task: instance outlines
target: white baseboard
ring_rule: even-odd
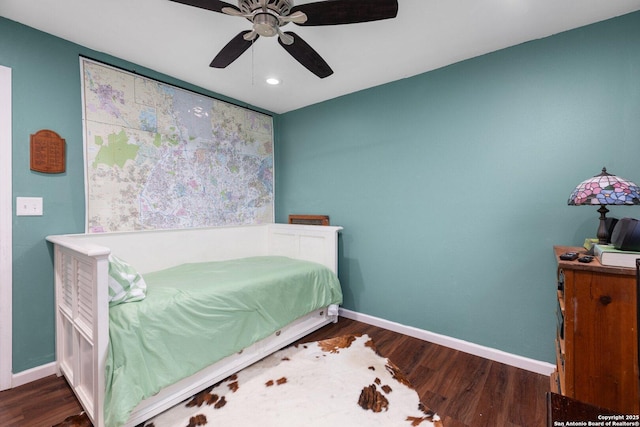
[[[341,308],[340,309],[340,316],[372,325],[413,337],[467,353],[536,373],[548,376],[555,370],[556,366],[550,363],[528,358],[455,338],[435,333],[425,330],[401,324],[376,317]]]
[[[47,364],[43,365],[12,375],[11,386],[12,388],[20,386],[46,377],[57,373],[56,362],[52,362]]]

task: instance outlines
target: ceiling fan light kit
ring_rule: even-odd
[[[266,37],[270,37],[274,36],[279,33],[277,32],[278,24],[278,19],[269,14],[265,13],[261,13],[256,15],[253,19],[253,28],[257,34]]]
[[[233,62],[253,44],[260,36],[273,37],[277,35],[279,44],[295,59],[306,68],[320,78],[328,77],[333,71],[320,55],[298,35],[290,31],[284,32],[279,28],[291,22],[301,26],[323,26],[367,22],[393,18],[397,16],[398,6],[397,0],[328,0],[309,3],[295,6],[293,0],[239,0],[237,6],[218,0],[170,0],[180,3],[232,16],[245,18],[252,23],[252,29],[238,34],[220,51],[209,65],[215,68],[224,68]]]

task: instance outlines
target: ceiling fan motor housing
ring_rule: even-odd
[[[276,15],[285,16],[289,14],[291,9],[293,6],[293,0],[238,0],[238,6],[242,12],[246,14],[250,14],[256,10],[265,7],[271,11],[275,12]]]
[[[244,14],[252,17],[247,17],[253,24],[253,29],[258,35],[266,37],[272,37],[278,35],[280,25],[287,24],[280,19],[288,15],[293,5],[293,0],[239,0],[239,7]]]

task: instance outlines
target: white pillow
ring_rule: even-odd
[[[111,254],[109,256],[109,305],[113,306],[121,303],[139,301],[143,300],[146,296],[146,284],[143,278],[131,265]]]

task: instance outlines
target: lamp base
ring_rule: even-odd
[[[605,245],[609,243],[610,236],[608,228],[606,222],[606,214],[610,211],[604,206],[606,205],[601,205],[598,211],[600,214],[599,222],[599,226],[597,232],[598,244]]]

